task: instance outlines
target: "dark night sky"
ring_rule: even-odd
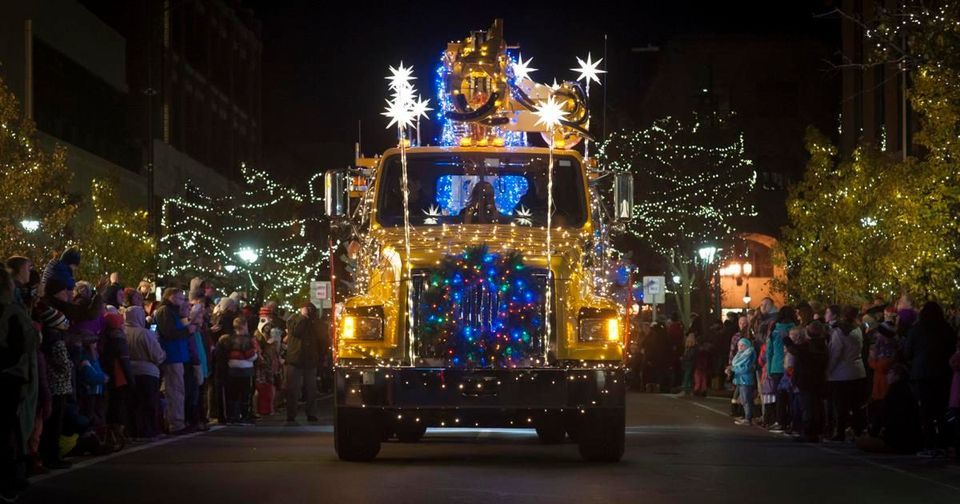
[[[440,54],[448,41],[465,37],[471,29],[486,29],[496,17],[504,18],[507,43],[520,45],[524,57],[534,57],[535,80],[572,79],[576,58],[591,51],[595,59],[603,54],[603,34],[608,33],[609,107],[616,107],[620,96],[633,92],[637,82],[617,78],[631,73],[623,65],[632,65],[630,47],[663,44],[677,34],[794,34],[828,39],[837,36],[832,25],[812,16],[832,9],[831,1],[701,1],[585,2],[563,9],[559,3],[480,2],[339,2],[336,8],[327,2],[309,1],[243,0],[263,23],[263,108],[265,165],[291,177],[341,165],[351,158],[350,147],[357,138],[357,120],[362,120],[363,150],[369,155],[390,146],[390,136],[381,113],[386,95],[386,67],[401,62],[415,65],[419,92],[434,99],[433,74]],[[336,152],[343,153],[334,161],[329,157]]]

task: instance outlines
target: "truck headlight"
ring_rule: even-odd
[[[586,308],[580,309],[579,324],[579,341],[584,342],[616,342],[620,341],[619,320],[615,311]]]
[[[383,317],[378,313],[371,313],[377,310],[365,309],[363,313],[348,313],[343,319],[341,335],[343,339],[352,340],[361,340],[370,341],[383,339]]]

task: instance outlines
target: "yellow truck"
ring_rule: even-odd
[[[598,294],[593,262],[603,212],[598,211],[599,195],[606,180],[614,183],[617,198],[632,208],[632,188],[628,177],[591,174],[577,150],[516,145],[496,140],[503,131],[484,129],[480,138],[470,131],[447,146],[399,146],[349,171],[329,171],[325,177],[326,214],[349,231],[359,253],[355,278],[359,291],[343,300],[335,325],[335,449],[341,460],[368,461],[378,454],[382,441],[417,442],[429,428],[533,428],[543,443],[576,442],[585,461],[618,461],[624,452],[624,319],[622,306]],[[498,43],[489,32],[476,32],[463,43]],[[552,209],[549,252],[546,208]]]

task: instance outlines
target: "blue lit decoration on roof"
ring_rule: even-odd
[[[441,61],[436,70],[436,83],[438,104],[436,117],[441,126],[440,136],[436,138],[437,144],[443,146],[458,146],[461,138],[472,135],[470,124],[453,120],[447,117],[447,112],[455,110],[451,98],[451,94],[447,88],[449,70],[445,54],[441,54]],[[528,146],[526,131],[509,130],[499,127],[491,127],[493,135],[504,139],[504,146]],[[507,71],[511,86],[513,85],[513,71]],[[515,61],[514,56],[509,55],[511,62]]]
[[[476,176],[466,175],[443,175],[437,179],[435,203],[443,210],[445,215],[458,215],[469,202],[469,198],[474,184],[480,179]],[[498,176],[490,176],[483,178],[493,186],[495,205],[499,213],[503,215],[513,215],[518,204],[529,188],[529,183],[523,175],[502,175]]]
[[[512,64],[516,61],[512,55],[508,55],[503,37],[502,20],[496,20],[489,30],[474,31],[462,41],[451,42],[441,56],[436,76],[438,109],[437,117],[441,124],[441,132],[437,140],[438,144],[452,146],[461,145],[462,140],[467,145],[488,145],[527,146],[525,131],[512,131],[509,124],[516,124],[518,110],[514,110],[512,96]]]

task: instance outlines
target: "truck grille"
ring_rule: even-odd
[[[511,352],[507,355],[497,350],[496,332],[503,334],[505,330],[498,315],[502,309],[506,309],[510,301],[506,295],[484,282],[461,290],[459,299],[451,301],[452,306],[448,312],[453,320],[445,322],[443,335],[436,334],[437,321],[426,321],[434,311],[424,295],[428,288],[429,270],[415,270],[412,277],[413,289],[412,299],[415,340],[415,355],[421,364],[433,366],[478,368],[534,367],[544,365],[544,349],[548,338],[545,332],[545,308],[544,304],[547,278],[547,270],[537,270],[531,275],[536,284],[528,289],[534,292],[539,300],[535,313],[541,322],[535,327],[526,326],[528,339],[511,340],[509,344]],[[556,289],[552,289],[553,295],[555,312]],[[555,318],[551,312],[551,322]]]

